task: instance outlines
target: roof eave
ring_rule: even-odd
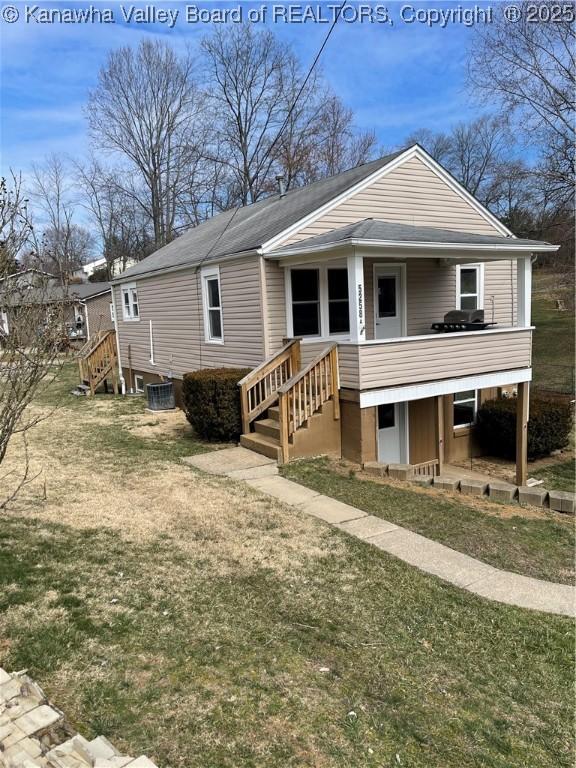
[[[346,238],[345,240],[314,246],[279,250],[267,253],[266,257],[270,259],[279,259],[288,257],[321,253],[352,247],[374,248],[381,249],[409,249],[453,251],[485,251],[489,253],[504,252],[509,255],[515,253],[519,254],[549,252],[556,252],[560,246],[544,243],[536,245],[528,244],[518,244],[511,239],[510,244],[462,243],[412,241],[374,240],[359,238]]]

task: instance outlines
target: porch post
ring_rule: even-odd
[[[365,329],[365,306],[364,279],[363,258],[354,252],[347,257],[350,324],[350,336],[352,342],[359,342],[365,340],[366,336]]]
[[[529,382],[523,382],[518,384],[516,410],[516,485],[521,486],[526,484],[528,472],[527,469],[527,436],[529,412]]]
[[[435,396],[436,426],[437,458],[438,462],[438,475],[442,474],[445,458],[444,429],[444,395]]]
[[[517,317],[517,325],[520,327],[526,327],[531,325],[531,295],[532,269],[531,256],[521,257],[517,259],[517,294],[518,298]]]

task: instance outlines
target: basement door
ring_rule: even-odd
[[[378,406],[378,461],[383,464],[400,463],[407,463],[407,434],[406,403],[394,403],[392,404],[382,404]]]
[[[405,308],[404,285],[404,271],[401,266],[385,265],[374,265],[374,303],[375,339],[396,338],[405,336],[404,321]]]

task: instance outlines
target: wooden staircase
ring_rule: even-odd
[[[76,388],[75,394],[89,395],[93,396],[101,383],[107,384],[108,377],[112,379],[114,393],[118,394],[117,356],[116,335],[114,330],[98,331],[80,350],[77,355],[79,365],[80,383]]]
[[[339,425],[334,425],[340,418],[339,406],[337,346],[332,343],[304,368],[300,369],[300,340],[292,340],[275,355],[253,371],[240,382],[243,426],[241,445],[283,463],[299,455],[307,455],[307,449],[313,448],[313,452],[338,452],[340,445]]]

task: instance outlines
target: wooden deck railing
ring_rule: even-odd
[[[326,348],[301,371],[278,389],[279,400],[280,443],[283,463],[289,459],[289,445],[290,437],[315,413],[320,409],[322,405],[332,398],[334,403],[334,419],[340,419],[338,391],[339,387],[337,345],[333,344]]]
[[[293,339],[288,342],[273,356],[253,370],[239,382],[241,402],[242,420],[242,427],[245,434],[249,433],[251,422],[277,401],[279,388],[295,375],[300,370],[300,339]]]
[[[438,460],[433,460],[431,461],[423,462],[411,465],[411,472],[412,476],[417,477],[433,477],[437,476],[438,472],[439,464]]]
[[[115,330],[100,331],[78,353],[80,377],[82,382],[86,382],[90,387],[90,394],[94,396],[97,386],[111,374],[113,379],[114,391],[117,392],[116,361],[117,357]]]

